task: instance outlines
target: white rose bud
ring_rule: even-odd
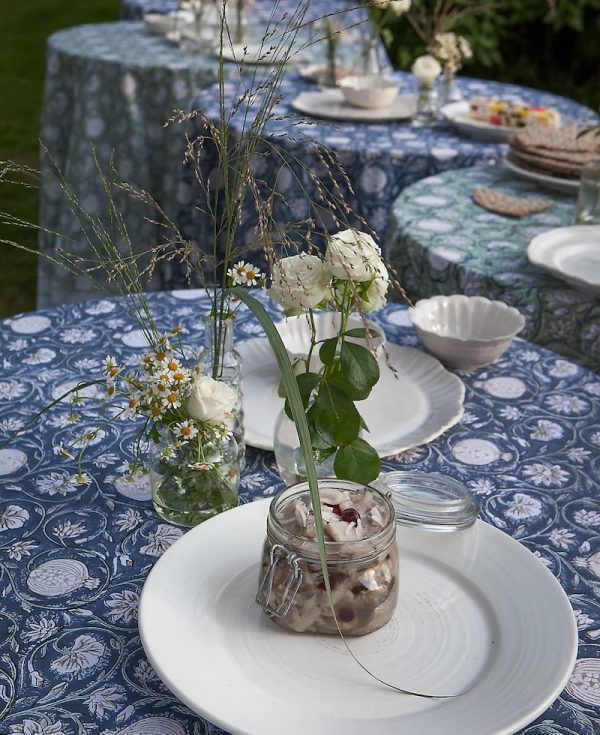
[[[373,5],[379,9],[384,10],[390,9],[395,15],[400,16],[409,11],[411,7],[411,0],[373,0]]]
[[[364,313],[368,313],[384,307],[386,303],[386,296],[389,285],[389,274],[383,262],[380,262],[377,276],[369,286],[366,292],[366,296],[361,303],[361,308]]]
[[[237,396],[235,391],[227,384],[204,375],[200,375],[194,381],[186,406],[187,411],[190,417],[208,423],[227,423],[231,417],[231,413],[235,405]]]
[[[442,69],[439,63],[433,56],[428,55],[424,55],[417,58],[413,64],[411,70],[412,72],[423,85],[431,86],[442,72]]]
[[[333,276],[339,279],[361,282],[369,281],[378,273],[381,262],[381,250],[369,234],[349,229],[330,236],[325,256],[325,260]]]
[[[318,256],[303,253],[287,257],[274,264],[272,271],[272,284],[268,294],[282,306],[286,315],[297,315],[308,309],[315,308],[324,301],[328,301],[331,296],[330,287],[331,275],[324,263]]]

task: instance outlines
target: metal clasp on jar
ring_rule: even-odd
[[[302,572],[298,564],[298,556],[290,552],[280,544],[274,544],[270,551],[270,564],[263,578],[256,596],[256,602],[270,615],[276,617],[283,617],[288,613],[302,581]],[[279,599],[275,599],[273,587],[274,578],[278,568],[281,568],[283,573],[283,565],[287,565],[289,569],[282,585],[282,590]]]

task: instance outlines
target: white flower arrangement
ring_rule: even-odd
[[[473,54],[470,44],[463,36],[450,32],[436,34],[434,38],[434,42],[429,49],[430,52],[441,64],[445,73],[455,74],[462,66],[464,61],[471,59]]]
[[[359,435],[364,424],[354,403],[367,398],[379,377],[379,366],[368,346],[371,335],[368,329],[348,330],[348,318],[352,312],[368,313],[385,305],[390,279],[378,246],[369,234],[350,229],[330,236],[324,257],[306,254],[284,258],[277,264],[269,294],[283,306],[285,314],[289,316],[307,312],[311,329],[311,345],[307,357],[296,364],[296,380],[304,401],[314,458],[320,462],[335,454],[334,469],[338,477],[368,483],[376,478],[380,469],[380,461],[376,451]],[[316,307],[340,312],[338,336],[317,341],[313,311]],[[311,357],[318,346],[322,368],[315,373]],[[350,338],[366,338],[367,346],[353,342]]]

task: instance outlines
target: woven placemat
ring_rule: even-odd
[[[553,202],[549,200],[531,199],[532,198],[525,199],[505,194],[496,190],[485,188],[478,188],[473,191],[472,197],[476,204],[490,211],[507,216],[517,218],[536,213],[542,212],[553,206]]]

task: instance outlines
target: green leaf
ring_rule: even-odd
[[[337,477],[354,481],[366,484],[376,479],[379,474],[381,466],[381,461],[377,453],[374,448],[361,438],[357,438],[349,445],[339,449],[334,462],[334,469]]]
[[[377,331],[373,328],[369,329],[365,328],[356,328],[348,330],[343,335],[354,338],[361,338],[366,339],[367,337],[374,338],[379,336]]]
[[[370,388],[361,390],[356,389],[352,384],[350,384],[343,373],[339,372],[327,377],[328,383],[346,394],[351,399],[354,401],[358,401],[366,399],[370,393],[371,389]]]
[[[342,446],[350,443],[358,436],[360,428],[360,416],[353,402],[347,395],[325,380],[321,383],[314,406],[315,425],[317,429],[322,430],[327,434],[333,436],[336,446]]]
[[[342,369],[349,383],[361,392],[370,391],[377,382],[380,374],[377,361],[371,352],[365,347],[361,345],[345,342],[342,346],[340,357]]]
[[[335,355],[338,341],[338,337],[335,337],[324,340],[320,348],[319,353],[319,357],[321,361],[324,365],[331,365],[335,359]]]
[[[306,373],[302,373],[296,376],[297,383],[305,409],[308,405],[312,391],[316,388],[320,380],[320,375],[317,373],[308,372]]]

